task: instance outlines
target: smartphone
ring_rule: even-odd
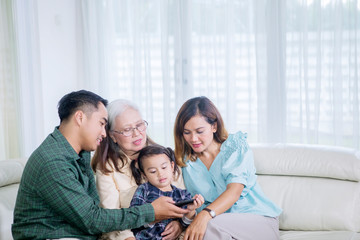
[[[191,200],[186,200],[178,202],[175,203],[176,206],[181,207],[188,204],[192,204],[194,201],[194,199],[189,199]]]

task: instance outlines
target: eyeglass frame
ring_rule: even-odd
[[[138,129],[139,126],[133,127],[129,129],[129,131],[130,135],[126,135],[125,136],[124,131],[112,130],[110,130],[110,132],[114,132],[118,134],[120,134],[126,137],[130,137],[134,132],[135,129],[140,132],[142,132],[146,130],[148,126],[148,122],[146,120],[142,120],[142,123],[144,123],[145,129],[141,130]]]

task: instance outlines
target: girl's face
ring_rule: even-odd
[[[139,112],[131,108],[127,108],[123,113],[116,117],[115,122],[114,128],[110,135],[114,142],[116,142],[119,146],[129,157],[133,159],[137,157],[133,155],[140,150],[145,146],[147,137],[146,133],[146,129],[141,131],[135,128],[139,126],[144,122]],[[120,133],[126,131],[130,131],[128,130],[132,131],[130,136],[126,136]]]
[[[164,154],[160,154],[158,155],[154,155],[143,157],[142,160],[144,173],[148,181],[154,186],[158,188],[162,191],[171,191],[172,189],[170,184],[171,184],[173,177],[174,167],[174,163],[169,161],[171,160]]]
[[[214,139],[214,135],[213,135],[216,131],[216,124],[211,125],[207,122],[203,116],[199,115],[195,115],[187,122],[186,123],[184,127],[183,136],[185,140],[191,147],[195,153],[201,153],[208,150],[209,146],[215,141]]]

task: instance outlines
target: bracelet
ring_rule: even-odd
[[[193,220],[188,218],[184,215],[182,218],[183,223],[186,225],[190,225]]]
[[[191,224],[193,220],[194,219],[190,219],[188,218],[184,215],[183,214],[182,221],[186,226],[187,226]],[[197,214],[197,213],[195,210],[195,213],[194,218]]]

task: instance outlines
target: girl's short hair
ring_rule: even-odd
[[[143,160],[148,157],[156,155],[165,154],[169,159],[169,161],[174,163],[174,173],[173,171],[174,176],[180,174],[180,170],[177,165],[175,159],[174,151],[171,148],[167,147],[167,148],[157,144],[153,144],[155,145],[150,145],[145,147],[141,150],[139,152],[138,159],[137,161],[138,167],[136,167],[136,161],[132,161],[131,164],[131,168],[134,179],[135,177],[135,181],[139,186],[143,181],[142,173],[143,175],[144,173],[143,164]]]
[[[225,128],[223,120],[220,113],[214,104],[208,98],[204,96],[200,96],[188,100],[183,104],[178,113],[175,121],[174,130],[175,151],[175,155],[176,161],[178,166],[182,167],[186,166],[186,161],[190,160],[192,161],[196,161],[197,156],[189,144],[187,144],[183,136],[184,128],[185,124],[193,117],[197,115],[204,117],[207,122],[212,125],[216,123],[217,129],[214,134],[214,138],[218,143],[222,143],[226,140],[228,136],[228,132]]]

